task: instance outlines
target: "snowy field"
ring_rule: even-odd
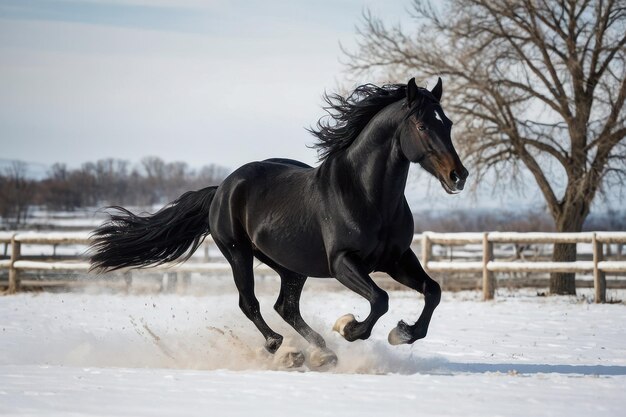
[[[626,416],[626,304],[590,305],[584,297],[537,297],[533,291],[510,293],[500,291],[495,302],[480,302],[478,293],[445,293],[426,338],[410,346],[390,346],[385,339],[399,319],[415,321],[423,304],[421,297],[411,292],[391,292],[390,311],[380,320],[369,340],[349,343],[330,330],[336,318],[348,312],[362,318],[368,313],[367,303],[350,292],[313,284],[306,286],[302,306],[304,318],[323,335],[340,360],[336,368],[324,372],[283,368],[259,348],[264,340],[239,309],[232,283],[216,282],[214,295],[124,295],[81,293],[42,293],[0,297],[0,415],[57,416],[386,416],[405,415],[442,416]],[[267,322],[286,337],[285,346],[305,348],[300,338],[271,309],[277,292],[273,281],[259,287],[259,297]],[[624,299],[625,292],[609,291],[608,297]]]

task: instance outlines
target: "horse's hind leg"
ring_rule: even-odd
[[[230,264],[232,269],[235,283],[239,293],[239,305],[244,314],[251,320],[266,339],[265,345],[265,349],[271,353],[275,353],[282,343],[283,337],[272,330],[267,324],[261,315],[259,302],[254,293],[253,252],[250,243],[242,239],[228,244],[220,241],[214,237],[217,246],[222,252]]]
[[[299,302],[304,284],[307,278],[298,274],[280,271],[278,271],[281,278],[281,283],[280,292],[274,308],[285,321],[290,325],[303,337],[310,343],[319,347],[326,347],[324,339],[307,324],[302,317],[299,308]]]
[[[337,363],[337,358],[336,354],[326,347],[326,341],[305,322],[301,315],[299,303],[303,287],[307,277],[293,273],[280,273],[281,279],[281,287],[279,295],[274,307],[281,317],[311,344],[317,347],[310,352],[309,364],[314,367],[320,367],[326,365],[333,365]]]
[[[336,354],[326,347],[326,343],[322,336],[315,331],[306,323],[301,314],[300,309],[300,300],[303,288],[306,281],[307,277],[284,268],[274,262],[263,254],[255,252],[255,256],[273,269],[280,275],[281,281],[280,293],[274,307],[278,314],[315,348],[311,352],[309,360],[311,365],[315,367],[320,367],[329,364],[334,364],[338,361]]]

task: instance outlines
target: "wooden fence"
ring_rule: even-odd
[[[427,271],[440,272],[482,272],[482,282],[483,296],[485,300],[493,299],[495,290],[494,272],[532,272],[539,273],[560,272],[593,273],[594,282],[595,302],[601,303],[606,301],[606,273],[621,273],[626,272],[626,261],[604,261],[603,256],[603,245],[614,243],[621,244],[626,243],[626,232],[594,232],[572,233],[526,233],[504,232],[466,233],[439,233],[425,232],[422,236],[422,254],[421,261]],[[593,261],[558,262],[516,262],[498,261],[494,259],[493,248],[495,243],[512,243],[519,244],[542,243],[587,243],[592,244],[593,252]],[[433,244],[450,245],[482,244],[482,262],[449,262],[431,261]]]
[[[90,265],[84,256],[76,256],[71,259],[58,260],[53,257],[30,257],[22,255],[22,245],[49,245],[55,247],[62,245],[89,245],[90,241],[89,236],[91,232],[0,232],[0,245],[5,245],[4,256],[11,255],[7,259],[0,259],[0,270],[5,269],[9,270],[8,283],[8,293],[13,294],[20,290],[22,272],[30,271],[89,272]],[[230,265],[225,260],[217,261],[211,261],[208,256],[208,245],[214,243],[209,235],[203,244],[205,251],[204,262],[188,262],[180,264],[167,265],[160,265],[149,269],[158,271],[187,274],[193,272],[215,275],[231,274]],[[264,264],[258,263],[255,267],[255,273],[274,276],[275,272]],[[130,284],[130,274],[126,273],[124,277],[126,283]]]
[[[495,272],[531,272],[540,273],[559,272],[592,273],[594,281],[595,301],[599,303],[606,301],[606,273],[626,273],[626,261],[607,261],[603,259],[603,244],[626,244],[626,232],[543,233],[486,232],[482,233],[441,233],[425,232],[420,235],[414,235],[413,244],[422,244],[421,262],[427,272],[467,272],[482,273],[482,284],[483,296],[485,300],[493,299],[496,285]],[[10,248],[10,258],[0,260],[0,269],[9,269],[8,292],[14,293],[20,290],[20,273],[29,270],[43,270],[87,272],[90,264],[79,257],[69,260],[26,260],[21,254],[21,245],[26,244],[63,245],[74,244],[87,245],[89,241],[89,232],[56,232],[48,233],[26,232],[22,233],[10,232],[0,232],[0,245],[5,244],[4,258]],[[592,245],[594,258],[590,261],[558,262],[523,262],[499,261],[494,259],[494,244],[509,243],[517,244],[546,243],[587,243]],[[482,261],[433,261],[433,244],[452,246],[474,244],[482,244]],[[182,264],[157,266],[156,270],[185,272],[184,273],[196,272],[214,274],[230,274],[230,267],[225,261],[210,262],[205,254],[204,262],[189,262]],[[254,269],[258,273],[270,275],[274,272],[266,266],[261,264]],[[211,242],[210,236],[207,242]]]

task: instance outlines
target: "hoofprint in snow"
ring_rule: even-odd
[[[0,297],[0,415],[59,416],[64,415],[191,416],[319,416],[444,415],[483,416],[601,416],[624,415],[626,377],[626,304],[591,305],[582,297],[537,297],[535,292],[499,293],[494,302],[481,302],[476,293],[445,293],[426,338],[410,346],[389,346],[386,336],[399,319],[415,320],[422,308],[422,297],[410,292],[390,292],[390,310],[379,322],[369,340],[349,343],[330,330],[336,318],[349,312],[362,319],[368,312],[367,302],[346,290],[328,290],[314,284],[306,286],[302,302],[303,317],[323,334],[340,359],[336,368],[325,372],[311,372],[304,367],[288,371],[262,351],[263,338],[237,308],[237,294],[229,284],[220,283],[213,295],[194,296],[160,295],[60,294],[42,293]],[[273,282],[261,287],[259,298],[269,324],[285,336],[287,347],[305,348],[300,338],[271,309],[278,290]],[[624,299],[626,293],[611,291],[607,296]]]

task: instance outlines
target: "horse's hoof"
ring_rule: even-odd
[[[276,338],[271,336],[267,338],[264,346],[265,348],[269,353],[274,354],[278,349],[281,345],[283,341],[283,337],[279,335],[278,334]]]
[[[401,320],[395,328],[391,330],[388,336],[388,342],[392,345],[406,344],[411,342],[412,336],[410,330],[410,326]]]
[[[318,369],[334,367],[337,363],[338,359],[335,353],[331,350],[327,348],[315,348],[310,352],[309,361],[309,367]]]
[[[305,355],[300,351],[294,348],[286,348],[281,354],[276,357],[276,361],[282,366],[286,368],[296,368],[300,367],[304,364],[305,360]]]
[[[340,317],[335,323],[333,327],[333,331],[335,331],[345,338],[346,336],[345,332],[346,326],[347,326],[351,323],[356,323],[356,319],[354,315],[352,314],[347,314],[345,315]]]

